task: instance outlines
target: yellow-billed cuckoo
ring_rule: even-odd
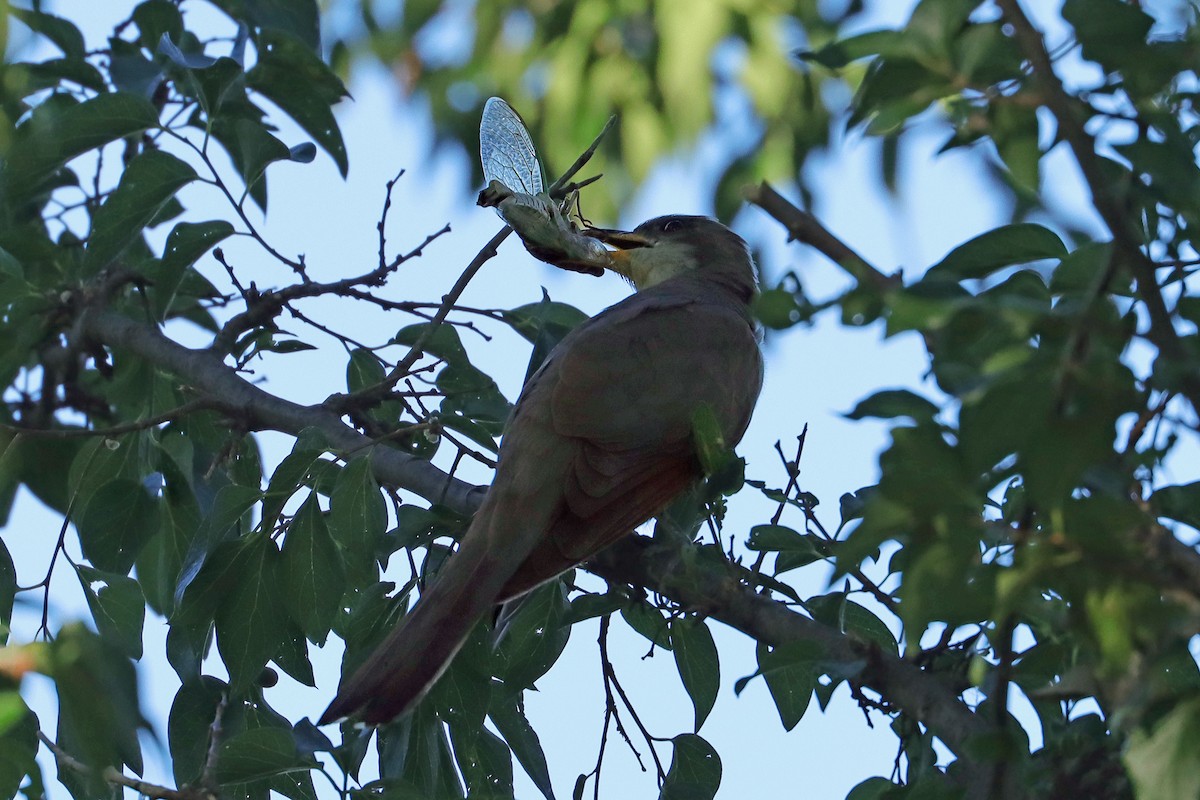
[[[321,724],[352,715],[370,724],[387,722],[409,710],[438,678],[479,619],[499,603],[521,595],[599,552],[657,513],[702,475],[692,439],[694,413],[705,404],[713,411],[728,444],[737,444],[745,431],[761,387],[762,360],[748,307],[757,287],[752,262],[744,241],[723,225],[701,216],[666,216],[648,221],[629,233],[594,229],[585,233],[617,249],[608,266],[631,280],[639,291],[586,322],[567,335],[523,388],[503,439],[494,480],[460,544],[413,608],[341,689],[321,718]]]

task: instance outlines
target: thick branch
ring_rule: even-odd
[[[631,535],[595,558],[586,565],[589,571],[616,582],[626,582],[648,588],[688,608],[722,622],[771,647],[801,641],[817,643],[831,662],[865,662],[864,670],[856,679],[928,726],[932,732],[961,757],[969,738],[986,733],[990,727],[958,699],[958,688],[896,656],[793,611],[781,603],[756,593],[738,580],[732,571],[698,567],[681,559],[681,553],[654,544],[645,537]]]
[[[174,374],[209,398],[214,406],[257,429],[270,429],[296,435],[308,427],[322,430],[333,449],[346,455],[373,446],[373,440],[343,423],[337,415],[319,406],[304,406],[273,395],[246,381],[211,351],[189,349],[173,341],[154,328],[108,310],[88,309],[80,320],[82,333],[93,340],[129,351]],[[472,507],[477,501],[477,487],[449,476],[426,461],[387,447],[374,447],[371,452],[373,467],[380,480],[406,488],[433,502],[440,502],[458,508]]]

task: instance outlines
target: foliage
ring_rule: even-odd
[[[607,593],[582,592],[565,580],[541,588],[519,607],[498,647],[480,629],[417,711],[377,732],[378,775],[361,770],[373,734],[345,725],[330,734],[272,710],[270,692],[280,673],[312,686],[308,646],[342,638],[347,672],[361,662],[448,553],[478,497],[429,462],[440,449],[487,462],[511,406],[491,377],[470,362],[452,304],[383,301],[372,295],[412,253],[381,257],[374,270],[325,285],[260,235],[248,210],[268,208],[267,173],[274,163],[329,157],[344,175],[349,157],[331,109],[347,92],[320,52],[317,3],[213,0],[228,29],[201,37],[171,0],[145,0],[99,52],[88,50],[74,23],[37,10],[12,9],[12,18],[58,54],[39,62],[5,62],[0,88],[0,375],[6,388],[0,428],[0,517],[7,519],[20,485],[64,519],[44,580],[25,586],[0,542],[0,629],[6,635],[15,599],[45,603],[39,640],[0,648],[0,792],[44,795],[37,749],[51,746],[72,796],[99,797],[119,785],[168,796],[131,778],[143,771],[134,660],[163,654],[180,679],[166,734],[177,786],[235,797],[315,798],[318,770],[352,797],[512,797],[514,761],[549,798],[551,770],[521,698],[555,664],[576,622],[616,615],[673,658],[695,713],[674,738],[646,738],[663,798],[713,797],[721,781],[721,758],[701,735],[719,686],[720,662],[707,622],[720,619],[754,637],[761,676],[788,730],[845,684],[865,710],[892,721],[904,775],[866,780],[850,797],[1194,796],[1200,673],[1189,649],[1197,633],[1200,557],[1184,536],[1200,525],[1200,482],[1169,482],[1163,469],[1194,436],[1200,400],[1200,306],[1192,296],[1200,202],[1194,82],[1195,23],[1168,34],[1135,3],[1067,0],[1061,11],[1095,80],[1063,87],[1042,39],[1015,1],[922,0],[904,28],[838,36],[860,5],[826,17],[810,2],[789,17],[748,3],[656,4],[651,12],[601,0],[552,4],[546,14],[518,3],[476,3],[471,54],[458,63],[437,63],[420,33],[460,5],[410,1],[393,25],[361,5],[362,29],[332,49],[403,62],[445,136],[470,144],[481,98],[499,91],[523,109],[551,165],[572,160],[614,109],[624,118],[599,158],[612,202],[620,202],[657,159],[707,130],[730,75],[723,54],[742,48],[737,76],[759,129],[713,190],[724,217],[748,178],[796,180],[806,155],[843,122],[833,86],[853,89],[848,124],[884,140],[884,166],[918,125],[947,130],[946,148],[985,149],[1013,209],[1011,224],[978,235],[908,282],[890,278],[813,233],[814,221],[797,208],[772,210],[792,235],[822,250],[857,280],[846,293],[814,304],[793,277],[766,289],[758,309],[765,327],[783,330],[832,308],[849,324],[922,339],[930,356],[930,396],[882,387],[848,416],[893,421],[877,485],[845,494],[831,534],[798,479],[798,451],[781,486],[747,482],[779,507],[726,553],[700,541],[696,494],[661,516],[653,540],[632,539],[587,567],[610,581]],[[242,378],[253,363],[314,347],[275,324],[301,300],[332,296],[423,316],[376,348],[346,339],[346,392],[304,408]],[[1091,191],[1098,225],[1082,231],[1043,189],[1041,167],[1051,147],[1069,149]],[[582,315],[549,300],[493,314],[534,345],[532,370]],[[296,279],[273,291],[245,286],[218,246],[234,233],[251,236]],[[67,570],[82,584],[94,625],[49,630],[49,594]],[[61,708],[53,743],[17,691],[29,671],[53,677]],[[716,519],[742,472],[696,420],[707,463],[722,479],[702,495]],[[828,564],[844,589],[801,598],[788,572]],[[190,219],[179,197],[200,188],[229,199],[226,219]],[[252,431],[282,430],[295,444],[279,464],[263,464]],[[636,716],[606,659],[607,723]],[[169,620],[165,654],[144,652],[146,609]],[[380,568],[416,553],[410,582],[380,582]],[[208,346],[189,350],[163,334],[188,325]],[[427,402],[397,387],[417,373],[431,375]],[[1015,692],[1030,700],[1037,719],[1016,719],[1008,707]],[[793,60],[779,37],[800,27],[808,42]],[[310,141],[284,142],[278,115],[288,116]],[[600,780],[599,768],[576,783],[576,797]],[[67,557],[68,537],[77,536],[83,562]],[[1028,728],[1040,728],[1042,745],[1031,753]],[[956,757],[939,763],[935,739]]]

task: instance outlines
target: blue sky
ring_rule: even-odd
[[[466,154],[445,150],[432,154],[429,124],[419,102],[408,103],[382,67],[362,66],[349,85],[354,98],[337,108],[352,166],[345,182],[323,153],[312,164],[281,164],[269,171],[270,213],[261,229],[278,250],[305,255],[314,279],[329,280],[367,271],[376,260],[376,230],[386,181],[402,168],[408,171],[396,186],[387,237],[392,252],[407,250],[449,221],[453,231],[401,269],[380,293],[392,299],[438,300],[500,223],[492,211],[474,207]],[[924,350],[913,335],[884,341],[879,328],[849,329],[827,312],[812,325],[772,337],[767,350],[767,379],[758,410],[739,452],[749,460],[749,475],[774,483],[785,482],[773,445],[780,439],[788,451],[805,422],[809,427],[800,485],[822,500],[823,520],[836,526],[838,497],[874,482],[887,427],[875,421],[851,422],[840,416],[877,389],[903,387],[927,390]],[[924,128],[914,133],[904,151],[901,194],[891,198],[877,180],[875,144],[850,131],[807,167],[819,218],[869,260],[884,270],[918,273],[954,246],[1006,220],[981,169],[982,152],[961,150],[935,157],[945,134]],[[865,777],[890,774],[896,746],[886,718],[876,715],[872,730],[843,686],[824,715],[814,707],[794,731],[784,732],[762,681],[754,681],[736,698],[732,682],[755,671],[753,641],[713,623],[721,655],[722,685],[715,709],[701,732],[719,751],[725,768],[721,798],[788,796],[840,798]],[[576,777],[594,766],[604,704],[596,643],[597,623],[578,624],[560,662],[527,697],[527,710],[546,751],[557,794],[569,798]],[[627,294],[628,286],[614,276],[597,280],[543,266],[511,238],[462,296],[465,305],[500,309],[538,300],[543,285],[553,297],[594,314]],[[647,642],[614,620],[610,648],[617,671],[652,733],[666,738],[691,729],[692,711],[668,652],[645,658]],[[716,171],[714,143],[668,158],[617,222],[627,225],[664,213],[706,213],[704,178]],[[266,389],[298,402],[317,402],[344,388],[345,354],[331,341],[284,320],[282,326],[321,346],[319,350],[269,358],[257,371]],[[818,255],[786,243],[782,229],[753,207],[739,215],[736,228],[765,252],[768,275],[795,269],[814,297],[827,297],[846,284],[842,274]],[[24,493],[2,538],[14,553],[23,586],[40,580],[60,523]],[[483,326],[493,342],[463,333],[474,363],[494,376],[510,400],[520,390],[529,346],[501,325]],[[165,621],[150,615],[146,623],[146,655],[139,671],[144,711],[161,737],[177,681],[162,657]],[[315,690],[284,679],[267,696],[291,720],[320,713],[336,686],[340,647],[333,643],[312,653],[319,684]],[[382,342],[414,319],[322,300],[303,310],[340,331],[370,343]],[[603,797],[652,796],[654,783],[616,736],[605,754]],[[94,47],[134,3],[63,0],[52,9],[80,23]],[[261,287],[284,285],[291,275],[245,238],[224,246],[228,261]],[[1086,222],[1090,218],[1077,175],[1062,151],[1047,158],[1047,185]],[[75,580],[64,568],[54,578],[55,622],[89,616]],[[746,531],[774,509],[746,491],[731,502],[727,531]],[[215,190],[193,185],[182,198],[192,220],[229,215]],[[47,728],[55,717],[48,683],[31,677],[28,695]],[[827,572],[819,564],[793,574],[803,595],[826,591]],[[872,25],[902,22],[911,2],[877,2]],[[269,464],[291,448],[287,437],[267,434],[259,437]],[[14,641],[32,637],[38,615],[27,610],[14,623]],[[150,780],[172,783],[152,744],[147,750]],[[187,345],[205,343],[197,331],[175,326],[169,332]],[[225,285],[221,269],[209,258],[199,265],[220,287]],[[281,135],[289,145],[306,141],[301,132],[284,122]],[[1027,3],[1043,23],[1056,2]],[[518,797],[537,796],[518,768]],[[461,477],[485,482],[486,470],[469,466]],[[784,517],[783,523],[802,528],[801,519]]]

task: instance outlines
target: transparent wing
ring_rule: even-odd
[[[541,171],[532,139],[519,115],[500,97],[492,97],[486,101],[480,124],[480,153],[485,183],[496,179],[513,191],[536,194],[543,190]]]

